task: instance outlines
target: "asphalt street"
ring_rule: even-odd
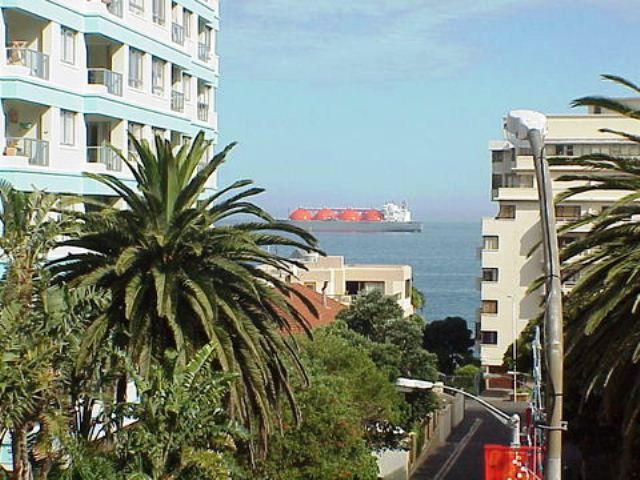
[[[411,480],[471,480],[482,479],[484,474],[484,444],[491,443],[508,445],[510,441],[510,430],[476,402],[472,400],[467,400],[465,418],[450,436],[447,442],[442,445],[428,456],[421,467],[412,475]],[[507,413],[522,412],[526,406],[525,402],[516,403],[493,399],[485,399]]]

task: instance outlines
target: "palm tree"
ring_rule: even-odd
[[[570,244],[560,253],[563,264],[563,277],[577,277],[577,282],[565,301],[567,376],[583,393],[582,404],[604,412],[607,423],[619,426],[623,442],[620,478],[630,478],[630,462],[640,451],[638,440],[640,421],[640,226],[637,220],[640,213],[640,164],[638,158],[616,157],[604,154],[592,154],[573,159],[553,159],[554,164],[576,164],[586,168],[588,172],[561,176],[560,181],[580,181],[582,186],[571,188],[559,197],[559,201],[589,191],[614,191],[622,195],[619,200],[599,213],[582,219],[566,227],[565,231],[571,231],[580,226],[593,224],[589,234]],[[617,112],[631,118],[640,119],[640,112],[620,101],[603,97],[585,97],[574,101],[574,105],[596,106]],[[632,89],[636,95],[640,92],[640,87],[619,77],[608,75],[603,77]],[[640,143],[640,137],[629,133],[603,129],[618,136],[625,142]]]
[[[290,272],[296,262],[269,252],[270,248],[279,246],[315,250],[315,238],[302,230],[277,221],[248,199],[264,190],[250,186],[252,181],[242,180],[212,194],[207,194],[207,182],[225,159],[233,143],[205,163],[200,162],[210,145],[200,133],[190,145],[183,145],[174,153],[171,144],[157,136],[155,140],[155,153],[146,141],[140,142],[131,137],[139,161],[135,164],[121,156],[133,174],[136,185],[133,189],[115,176],[85,174],[111,189],[124,206],[122,210],[106,207],[79,215],[84,232],[62,245],[79,248],[79,252],[52,262],[51,269],[56,281],[80,285],[92,285],[109,290],[112,300],[108,309],[91,324],[85,345],[88,354],[109,334],[115,334],[116,345],[128,353],[145,376],[152,361],[161,359],[165,350],[175,349],[184,365],[207,343],[213,344],[215,362],[221,371],[239,373],[239,379],[232,385],[229,396],[229,411],[242,421],[259,440],[256,445],[266,446],[266,438],[277,415],[279,401],[283,395],[297,414],[297,409],[288,380],[290,363],[304,376],[292,338],[282,335],[280,331],[290,329],[285,313],[304,322],[285,300],[291,290],[285,283],[260,267],[267,266]],[[243,217],[257,219],[238,223],[228,222]]]

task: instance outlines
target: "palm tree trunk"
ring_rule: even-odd
[[[16,427],[11,431],[12,437],[13,480],[32,480],[32,476],[31,465],[28,457],[27,434],[28,427],[25,423]]]

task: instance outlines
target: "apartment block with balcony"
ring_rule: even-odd
[[[4,54],[0,59],[0,175],[20,189],[44,188],[52,192],[105,195],[104,187],[82,176],[82,172],[109,172],[131,181],[131,176],[111,147],[126,153],[131,149],[126,135],[131,132],[139,139],[151,139],[158,133],[178,144],[192,138],[201,130],[209,140],[217,141],[217,121],[215,97],[219,74],[215,45],[219,22],[218,0],[0,0],[0,38],[4,38]],[[215,188],[215,178],[209,186]]]
[[[506,140],[491,141],[489,146],[492,169],[491,196],[496,205],[496,216],[482,219],[482,244],[479,250],[483,270],[477,282],[481,291],[481,305],[478,311],[476,330],[477,343],[482,364],[487,372],[501,373],[504,353],[530,321],[540,315],[543,296],[542,288],[529,292],[529,286],[543,274],[542,250],[535,248],[541,239],[538,195],[532,154],[527,143],[517,146]],[[558,156],[572,157],[593,153],[605,153],[640,158],[640,147],[600,129],[606,128],[640,134],[637,122],[611,113],[591,110],[584,115],[548,115],[548,131],[544,150],[547,157]],[[617,200],[618,196],[610,192],[591,192],[576,196],[556,206],[556,219],[559,226],[588,214],[598,212]],[[563,175],[580,169],[575,166],[552,166],[550,170],[554,196],[574,185],[574,182],[560,182],[556,179]],[[561,247],[590,231],[586,224],[578,230],[558,238]],[[576,278],[564,279],[563,290],[569,291]]]
[[[358,294],[378,290],[395,299],[403,311],[405,316],[413,315],[414,311],[411,301],[412,283],[412,269],[410,265],[364,264],[346,264],[343,256],[329,256],[323,257],[316,254],[305,254],[295,251],[294,258],[305,265],[306,269],[294,268],[293,275],[286,275],[285,281],[295,284],[302,284],[344,305],[350,305]],[[285,275],[270,268],[270,273]]]

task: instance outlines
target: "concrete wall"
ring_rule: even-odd
[[[424,460],[427,455],[445,442],[455,427],[464,419],[465,411],[465,400],[461,394],[454,397],[447,396],[442,408],[432,413],[432,415],[425,419],[421,427],[423,440],[422,445],[417,445],[417,439],[414,433],[409,436],[409,450],[388,450],[376,453],[379,470],[379,478],[387,480],[407,480],[413,472]]]

